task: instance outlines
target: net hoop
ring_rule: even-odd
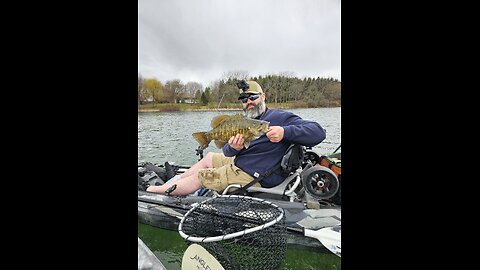
[[[186,240],[193,242],[214,242],[219,241],[226,240],[258,231],[271,226],[282,220],[284,214],[284,210],[273,203],[266,200],[261,199],[247,196],[233,195],[219,195],[221,196],[214,197],[201,202],[193,207],[184,215],[179,224],[178,230],[180,235]],[[268,204],[276,208],[280,211],[280,215],[277,218],[266,223],[255,227],[229,234],[220,236],[208,237],[196,237],[190,236],[186,234],[182,231],[182,227],[185,220],[189,215],[193,211],[201,205],[219,197],[228,198],[232,197],[242,199],[246,198],[250,200],[253,200]]]

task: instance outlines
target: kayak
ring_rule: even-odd
[[[153,270],[166,270],[165,266],[161,263],[161,262],[155,255],[145,244],[139,237],[138,239],[138,269]]]
[[[282,208],[285,212],[285,225],[289,228],[288,243],[298,245],[309,247],[320,247],[324,245],[315,238],[306,237],[301,233],[296,233],[303,228],[313,230],[317,230],[322,228],[336,225],[341,223],[341,206],[330,204],[324,204],[318,209],[308,209],[302,202],[290,202],[271,199],[266,199]],[[206,196],[188,196],[180,197],[168,196],[141,191],[138,191],[138,218],[139,222],[160,228],[177,231],[181,218],[192,208],[195,203],[199,203],[210,198]]]
[[[282,208],[285,213],[285,223],[288,233],[287,241],[289,244],[315,248],[320,247],[329,248],[331,242],[321,242],[319,235],[327,241],[331,241],[329,231],[322,231],[318,235],[313,234],[323,229],[333,228],[341,223],[340,183],[336,172],[329,168],[320,164],[323,159],[330,156],[320,156],[312,152],[307,151],[304,157],[304,163],[287,177],[281,185],[271,188],[250,187],[245,195],[266,200]],[[229,188],[237,188],[241,186],[230,186],[221,194],[214,191],[201,189],[193,194],[185,196],[169,196],[145,191],[145,184],[152,185],[162,184],[173,176],[181,174],[187,170],[190,166],[177,165],[171,161],[163,164],[142,163],[138,165],[139,176],[138,205],[138,218],[139,222],[164,229],[177,231],[181,218],[196,204],[216,196],[227,196]],[[335,153],[332,159],[339,160],[341,157],[339,153]]]
[[[324,246],[333,253],[338,256],[341,257],[341,224],[330,227],[326,227],[318,230],[317,232],[317,236],[319,240],[323,245]],[[314,232],[306,232],[306,234],[312,233]]]

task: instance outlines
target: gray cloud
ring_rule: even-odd
[[[235,71],[246,71],[252,76],[290,72],[299,77],[331,77],[341,80],[341,32],[340,15],[341,5],[340,0],[162,0],[138,0],[138,72],[145,77],[155,77],[163,82],[174,79],[179,79],[184,83],[195,81],[207,86],[215,80],[221,79],[226,72]]]

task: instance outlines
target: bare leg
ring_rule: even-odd
[[[176,189],[170,195],[186,195],[194,192],[202,187],[200,182],[198,179],[198,171],[202,169],[208,168],[212,168],[213,164],[212,159],[213,153],[209,152],[205,157],[180,175],[180,179],[172,182],[168,182],[160,186],[152,186],[148,187],[146,191],[151,192],[161,193],[165,194],[165,190],[169,189],[173,184],[177,185]]]
[[[165,194],[165,190],[166,190],[175,184],[177,185],[176,189],[171,193],[169,194],[174,195],[186,195],[190,194],[194,192],[202,187],[197,175],[196,173],[195,175],[191,175],[170,183],[166,183],[160,186],[152,186],[148,187],[146,191],[150,192],[161,193]]]

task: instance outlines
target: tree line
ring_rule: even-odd
[[[341,106],[341,82],[333,78],[313,78],[309,77],[303,78],[298,78],[289,74],[271,75],[253,77],[249,77],[246,73],[238,72],[232,72],[208,86],[204,88],[200,83],[192,81],[184,84],[178,79],[170,80],[163,83],[155,78],[144,78],[140,73],[138,76],[138,105],[150,103],[200,103],[205,105],[210,102],[219,103],[233,103],[238,102],[239,90],[236,85],[236,82],[241,79],[257,81],[267,95],[267,102],[275,104],[282,103],[294,103],[301,107],[332,107]]]

